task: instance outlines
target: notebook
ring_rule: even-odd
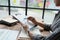
[[[17,22],[17,20],[10,18],[5,18],[1,20],[11,23]]]
[[[0,40],[16,40],[17,36],[19,32],[20,31],[12,30],[4,29],[0,29]]]

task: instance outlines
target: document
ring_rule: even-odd
[[[27,31],[26,33],[22,27],[20,28],[22,29],[20,34],[19,37],[22,37],[29,38],[28,33]],[[32,30],[29,30],[35,35],[41,35],[41,34],[38,27],[36,27]]]
[[[19,21],[22,23],[25,23],[25,20],[27,16],[21,14],[17,14],[15,15],[11,15],[13,16]]]
[[[26,30],[23,29],[23,27],[21,27],[21,34],[20,32],[19,37],[29,38],[28,33],[24,31]]]
[[[17,20],[24,24],[25,24],[30,28],[34,26],[34,25],[31,24],[27,22],[27,18],[29,18],[25,15],[20,14],[18,15],[13,15]]]
[[[32,23],[27,22],[27,16],[23,15],[13,15],[14,17],[22,23],[28,26],[30,31],[31,27],[32,28],[34,29],[31,30],[34,34],[39,35],[41,34],[38,27],[33,28],[35,26],[31,24]],[[28,33],[24,31],[23,27],[21,27],[21,32],[19,36],[20,37],[24,37],[27,38],[25,37],[29,38]]]
[[[17,36],[19,32],[20,31],[12,30],[4,29],[0,29],[0,40],[16,40]]]

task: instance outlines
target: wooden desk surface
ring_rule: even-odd
[[[18,30],[19,31],[21,26],[18,22],[16,25],[12,26],[8,26],[1,24],[0,25],[0,29],[5,29],[14,30]]]
[[[20,31],[20,27],[21,27],[20,23],[15,24],[17,25],[12,26],[8,26],[0,24],[0,29],[4,29],[15,30]],[[40,33],[45,36],[50,34],[49,33],[48,31],[44,31]],[[22,38],[18,39],[19,40],[27,40],[25,39],[20,39]],[[30,40],[30,38],[28,39]],[[19,34],[18,33],[18,35],[19,35]],[[18,36],[17,35],[17,37],[18,37]]]
[[[17,25],[11,26],[5,26],[7,25],[0,24],[0,29],[4,29],[15,30],[20,31],[20,27],[21,27],[20,23],[15,24]],[[18,32],[17,39],[19,34]]]

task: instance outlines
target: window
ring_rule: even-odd
[[[56,14],[54,14],[58,12],[58,9],[60,9],[60,7],[57,7],[54,2],[54,0],[46,0],[46,2],[45,9],[46,9],[48,10],[44,10],[46,11],[44,13],[44,22],[50,24],[52,23],[54,18]]]
[[[26,1],[27,0],[10,0],[11,6],[16,6],[25,7]]]
[[[44,4],[44,0],[28,0],[28,7],[39,8],[43,8]]]
[[[8,7],[2,7],[4,6],[8,6],[8,0],[0,0],[0,19],[9,15],[8,12]]]
[[[9,15],[13,15],[13,14],[24,14],[24,15],[27,14],[27,16],[32,16],[35,17],[37,20],[41,20],[42,18],[44,18],[44,21],[45,23],[52,23],[53,20],[55,16],[55,13],[56,11],[59,11],[60,7],[56,7],[54,3],[54,0],[0,0],[0,19],[1,17],[4,17]],[[51,21],[50,18],[51,18]],[[5,14],[5,15],[4,14]],[[3,16],[4,15],[4,16]]]
[[[8,0],[0,0],[0,5],[4,5],[8,6]]]
[[[0,7],[0,19],[9,15],[8,12],[8,7]]]
[[[25,9],[21,8],[11,8],[11,15],[18,14],[24,14],[25,16]]]
[[[42,12],[44,11],[41,10],[29,9],[28,10],[27,16],[31,16],[36,18],[37,21],[38,19],[38,21],[42,19]]]
[[[57,7],[54,2],[54,0],[46,0],[46,3],[45,7],[49,9],[59,9],[60,7]]]
[[[44,21],[46,23],[51,24],[52,23],[55,16],[58,11],[46,10],[45,9]]]

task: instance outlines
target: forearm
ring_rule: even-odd
[[[38,25],[41,27],[40,30],[42,27],[42,30],[50,31],[51,29],[51,24],[39,23],[38,21],[37,24]]]
[[[43,28],[44,28],[44,23],[42,21],[41,23],[37,22],[37,26],[38,25]]]

